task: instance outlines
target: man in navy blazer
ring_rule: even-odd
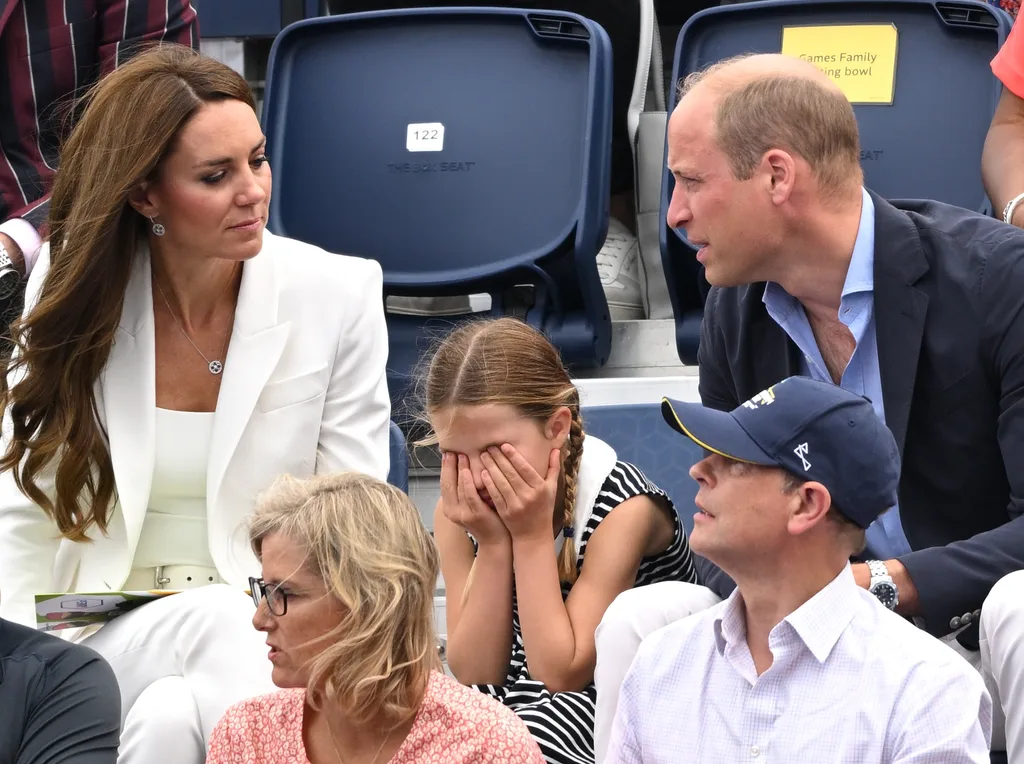
[[[852,107],[836,85],[810,63],[781,56],[750,56],[726,61],[690,78],[668,129],[668,165],[676,180],[667,222],[685,230],[712,287],[706,303],[699,354],[699,391],[704,406],[727,411],[792,374],[815,377],[867,397],[895,437],[903,460],[897,504],[867,529],[867,551],[853,566],[857,582],[888,606],[944,641],[983,671],[997,709],[992,749],[1001,750],[1003,722],[1010,761],[1024,757],[1024,404],[1024,231],[963,209],[928,201],[890,203],[862,188],[857,126]],[[707,591],[696,598],[651,587],[626,594],[609,609],[598,632],[597,694],[614,708],[619,670],[613,653],[631,648],[648,631],[707,604]],[[704,584],[719,597],[727,596],[734,583],[705,559],[698,564]],[[817,455],[805,452],[796,456],[812,464]]]

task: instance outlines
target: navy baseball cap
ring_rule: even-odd
[[[804,377],[790,377],[760,393],[730,412],[717,411],[698,404],[662,399],[662,413],[668,424],[706,450],[740,462],[782,468],[804,480],[819,482],[827,488],[837,509],[861,528],[866,528],[882,513],[896,504],[900,469],[898,449],[892,434],[876,414],[869,400],[834,385]]]

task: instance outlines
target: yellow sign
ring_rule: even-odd
[[[893,104],[898,35],[896,27],[891,24],[812,26],[784,27],[781,53],[815,64],[839,85],[852,104]]]

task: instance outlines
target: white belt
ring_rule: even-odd
[[[144,590],[156,589],[177,590],[185,590],[222,582],[216,568],[204,566],[186,565],[166,565],[157,567],[145,568],[137,568],[132,570],[124,586],[125,590],[139,589]]]

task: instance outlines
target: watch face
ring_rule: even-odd
[[[871,588],[871,593],[887,608],[891,610],[895,609],[897,602],[897,590],[892,584],[886,583],[879,583]]]

